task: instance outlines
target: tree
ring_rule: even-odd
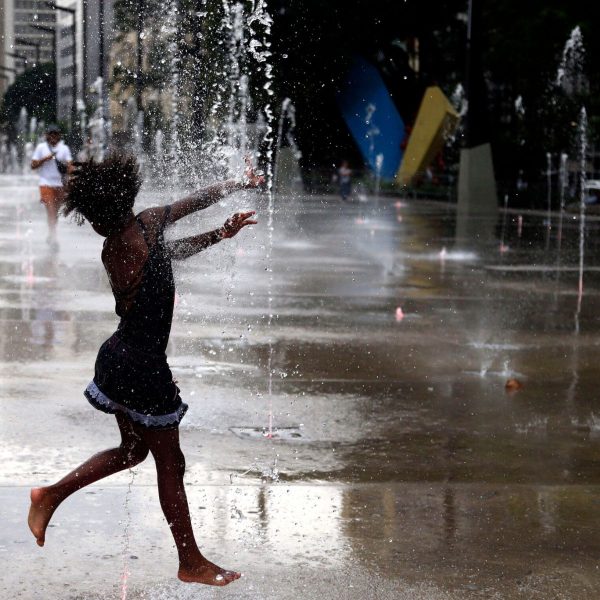
[[[30,118],[34,116],[40,121],[42,120],[48,123],[56,120],[56,68],[54,63],[45,63],[29,69],[17,76],[14,82],[7,90],[4,96],[1,114],[2,122],[7,124],[12,138],[15,134],[15,125],[18,120],[21,109],[25,107]]]

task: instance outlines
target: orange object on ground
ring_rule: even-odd
[[[510,378],[512,379],[508,379],[505,385],[505,389],[509,392],[514,392],[519,390],[523,388],[523,385],[518,379],[514,378]]]
[[[64,188],[60,187],[40,186],[40,201],[45,204],[54,204],[59,205],[63,202],[65,197]]]

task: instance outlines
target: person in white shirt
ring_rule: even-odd
[[[61,132],[58,126],[50,125],[46,131],[46,142],[40,143],[36,148],[32,156],[31,169],[39,171],[40,201],[46,206],[49,232],[47,241],[52,245],[56,245],[56,227],[59,209],[64,200],[64,193],[63,178],[71,168],[72,160],[70,149],[61,139]]]

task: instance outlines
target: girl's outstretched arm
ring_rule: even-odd
[[[256,224],[258,222],[250,218],[255,214],[255,210],[246,212],[236,213],[226,221],[222,227],[212,231],[178,240],[167,242],[166,245],[170,255],[174,259],[185,259],[224,239],[233,237],[245,226]]]
[[[243,181],[230,180],[212,185],[199,190],[180,200],[175,202],[171,206],[171,211],[166,223],[172,223],[196,211],[204,209],[212,205],[231,193],[243,189],[253,189],[258,188],[264,184],[264,177],[256,173],[249,159],[246,159],[247,166],[244,173]]]

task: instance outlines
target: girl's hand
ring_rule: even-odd
[[[249,189],[258,188],[264,185],[265,181],[265,177],[259,172],[255,171],[255,169],[250,158],[247,155],[244,160],[245,160],[246,166],[244,173],[244,177],[243,182],[245,188]]]
[[[255,211],[248,211],[246,212],[236,213],[228,219],[220,230],[221,238],[224,239],[233,237],[245,226],[257,224],[256,220],[251,219],[252,216],[256,214]]]

